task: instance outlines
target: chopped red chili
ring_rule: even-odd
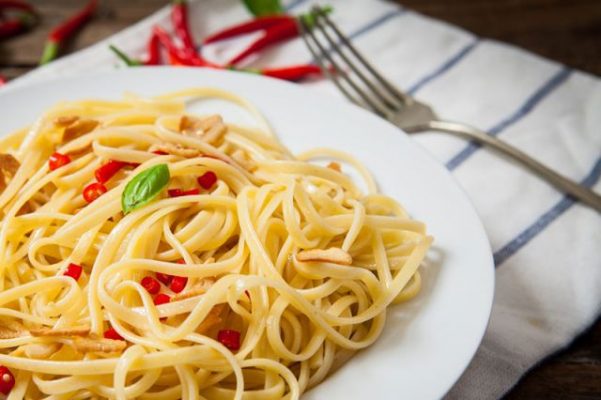
[[[173,277],[172,275],[156,272],[155,274],[158,280],[166,286],[169,286]]]
[[[72,263],[70,263],[64,273],[65,276],[67,276],[71,277],[77,281],[78,281],[82,273],[83,269],[80,265]]]
[[[154,303],[155,305],[159,305],[169,303],[171,299],[169,295],[162,293],[158,293],[154,298]]]
[[[101,183],[105,183],[109,180],[122,168],[128,164],[128,163],[116,160],[110,160],[98,168],[95,172],[95,176],[97,181]]]
[[[49,167],[50,171],[53,171],[71,162],[71,160],[69,156],[56,152],[50,156],[49,161]]]
[[[159,150],[156,150],[152,152],[153,154],[160,155],[168,155],[169,153]]]
[[[208,171],[196,179],[198,183],[203,189],[208,190],[212,188],[217,181],[217,177],[215,173],[212,171]]]
[[[109,328],[109,329],[105,331],[103,336],[107,339],[118,340],[126,340],[112,327]]]
[[[13,374],[8,368],[4,366],[0,366],[0,392],[4,394],[4,395],[8,395],[11,391],[15,385],[15,379]]]
[[[160,290],[160,284],[157,280],[150,276],[146,276],[141,280],[141,284],[149,293],[153,295],[157,294]]]
[[[107,192],[107,188],[103,184],[98,182],[94,182],[86,186],[83,191],[83,196],[86,202],[90,203],[94,201],[103,194]]]
[[[169,189],[167,194],[171,197],[177,197],[189,195],[196,195],[200,194],[200,189],[196,188],[185,191],[181,189]]]
[[[235,330],[219,330],[217,340],[227,348],[231,350],[238,350],[240,347],[240,332]]]
[[[175,276],[174,276],[171,283],[170,288],[172,291],[176,293],[180,293],[185,287],[187,283],[188,279],[187,277]]]

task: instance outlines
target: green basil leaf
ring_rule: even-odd
[[[170,177],[169,169],[166,164],[159,164],[141,172],[128,182],[122,194],[121,202],[123,212],[126,214],[150,202],[159,195],[164,188],[168,185]]]
[[[255,16],[257,17],[269,15],[283,14],[284,10],[281,4],[280,0],[242,0],[248,10]]]

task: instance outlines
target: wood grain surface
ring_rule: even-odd
[[[405,0],[398,3],[430,16],[458,25],[481,36],[514,44],[541,55],[596,75],[601,75],[601,0]],[[601,321],[597,323],[562,352],[552,356],[528,373],[505,398],[510,400],[523,399],[601,399]],[[10,78],[23,74],[36,66],[42,50],[44,39],[51,27],[73,12],[80,2],[69,0],[39,0],[33,2],[43,17],[41,24],[34,31],[0,43],[0,74]],[[166,4],[166,0],[103,0],[100,11],[94,21],[82,31],[65,49],[69,52],[83,48],[124,28],[149,15]]]

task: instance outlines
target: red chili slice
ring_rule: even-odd
[[[187,283],[188,279],[187,277],[175,276],[174,276],[171,283],[170,288],[172,291],[176,293],[180,293],[185,287]]]
[[[156,272],[155,274],[158,280],[166,286],[169,286],[173,277],[172,275]]]
[[[70,263],[64,273],[65,276],[67,276],[71,277],[77,281],[80,277],[82,273],[83,268],[79,265],[72,263]]]
[[[15,379],[13,374],[8,368],[4,366],[0,366],[0,392],[4,394],[4,395],[8,395],[11,391],[15,385]]]
[[[169,303],[171,298],[170,297],[169,295],[162,293],[158,293],[154,298],[154,303],[155,305],[159,305]]]
[[[116,160],[110,160],[98,168],[95,172],[95,176],[97,181],[101,183],[105,183],[109,180],[122,168],[128,164],[128,163]]]
[[[141,280],[141,284],[149,293],[153,295],[158,293],[160,290],[160,284],[157,280],[150,276],[146,276]]]
[[[124,338],[112,327],[110,328],[104,332],[104,338],[108,339],[117,340],[124,340]]]
[[[217,182],[217,178],[216,174],[212,171],[208,171],[196,179],[198,183],[203,189],[207,190],[211,189],[216,182]]]
[[[238,350],[240,347],[240,332],[235,330],[219,330],[217,340],[226,347],[231,350]]]
[[[71,160],[69,156],[56,152],[50,156],[49,161],[49,167],[50,171],[53,171],[71,162]]]
[[[200,194],[200,189],[196,188],[185,191],[181,189],[169,189],[167,194],[171,197],[177,197],[189,195],[196,195]]]
[[[107,192],[107,188],[101,183],[95,182],[90,184],[85,187],[83,192],[83,196],[87,203],[91,203],[103,194]]]

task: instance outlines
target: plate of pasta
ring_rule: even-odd
[[[475,353],[486,328],[493,298],[494,270],[487,237],[469,201],[447,171],[398,129],[362,110],[331,97],[271,79],[232,72],[175,68],[139,68],[63,79],[0,90],[2,117],[0,148],[0,392],[15,398],[220,399],[356,399],[441,398],[459,377]]]

